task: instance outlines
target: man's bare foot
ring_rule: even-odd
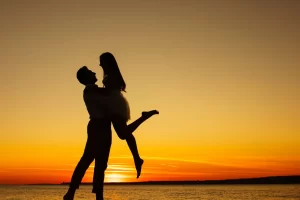
[[[74,194],[70,192],[68,192],[64,195],[63,200],[73,200],[74,198]]]
[[[103,193],[96,193],[96,200],[104,200],[103,195]]]
[[[141,173],[143,162],[144,164],[144,160],[142,159],[138,159],[140,160],[135,161],[135,165],[137,173],[137,179],[138,179]]]
[[[150,111],[146,111],[142,112],[142,117],[146,118],[147,119],[156,114],[158,114],[160,113],[156,110],[152,110]]]

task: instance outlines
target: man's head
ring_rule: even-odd
[[[77,72],[77,78],[80,83],[84,85],[93,84],[95,84],[97,82],[96,73],[95,73],[87,68],[88,67],[84,66],[80,68]]]

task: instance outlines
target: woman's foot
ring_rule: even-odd
[[[141,173],[142,166],[144,162],[144,160],[142,159],[138,159],[140,160],[135,160],[135,165],[137,173],[137,179],[138,179]]]
[[[150,110],[152,111],[148,111],[142,112],[142,117],[146,118],[147,119],[156,114],[158,114],[160,113],[156,110]]]

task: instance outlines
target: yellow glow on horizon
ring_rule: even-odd
[[[112,173],[110,174],[106,174],[105,177],[105,182],[126,182],[126,180],[127,176],[116,173]]]

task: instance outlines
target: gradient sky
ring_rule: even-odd
[[[300,2],[295,0],[279,1],[214,1],[186,0],[143,1],[135,0],[85,1],[71,0],[32,1],[10,0],[1,3],[0,11],[1,33],[0,58],[1,62],[0,169],[0,183],[57,183],[70,181],[73,170],[82,154],[86,139],[86,128],[88,116],[82,97],[83,86],[77,82],[75,75],[78,68],[84,65],[95,71],[101,81],[102,72],[98,64],[98,55],[107,51],[114,53],[127,85],[126,96],[130,103],[133,118],[138,118],[143,110],[159,109],[160,113],[141,126],[135,133],[141,156],[145,159],[144,170],[139,181],[156,180],[196,180],[253,177],[300,174],[300,14]],[[133,161],[127,145],[114,134],[106,181],[136,181]],[[92,165],[82,181],[92,181]]]

